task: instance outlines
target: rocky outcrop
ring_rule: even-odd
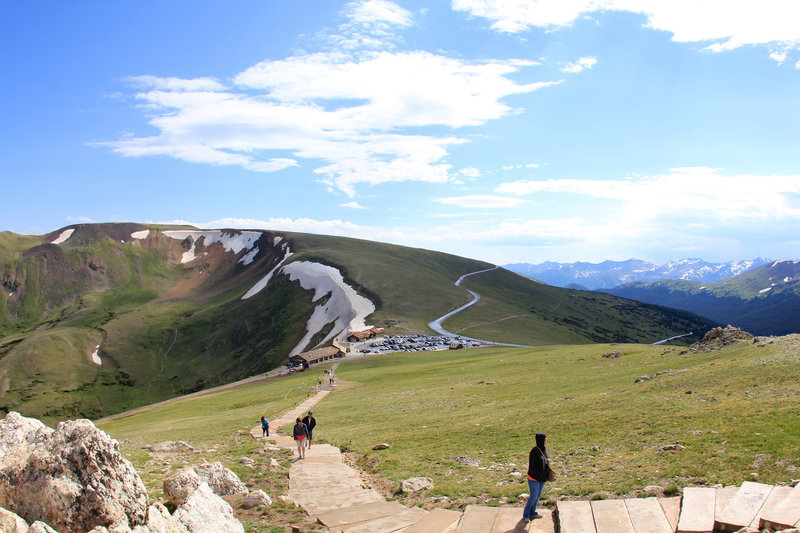
[[[720,327],[716,327],[706,333],[703,339],[696,343],[692,344],[690,348],[695,351],[701,351],[708,352],[720,349],[725,346],[740,341],[750,341],[754,338],[751,334],[731,325],[729,325],[724,328]]]
[[[264,506],[268,506],[272,505],[272,501],[269,495],[264,492],[265,491],[259,489],[250,493],[243,499],[241,504],[243,508],[251,508]]]
[[[247,488],[234,473],[218,463],[200,465],[191,469],[190,481],[184,483],[184,494],[173,516],[160,502],[148,507],[145,487],[131,464],[120,454],[118,443],[86,419],[60,423],[54,431],[37,420],[11,412],[0,423],[0,533],[243,533],[244,529],[235,517],[229,504],[216,494],[247,494]]]
[[[12,411],[0,424],[0,449],[7,450],[0,461],[0,506],[14,512],[28,522],[42,521],[59,531],[88,531],[99,525],[104,526],[119,524],[131,527],[145,523],[147,507],[147,494],[144,485],[130,462],[121,455],[118,443],[87,420],[61,422],[54,431],[35,420],[27,419]]]
[[[158,453],[190,452],[194,451],[193,447],[184,441],[167,441],[150,445],[144,446],[141,448],[151,452]]]
[[[248,494],[248,489],[235,473],[226,468],[222,464],[218,463],[206,463],[185,468],[163,482],[164,492],[170,502],[177,506],[183,504],[192,493],[203,483],[207,484],[216,495],[223,496],[242,494]]]

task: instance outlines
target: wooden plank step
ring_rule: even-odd
[[[596,533],[595,524],[590,501],[558,501],[556,508],[557,517],[556,520],[559,525],[559,532],[564,533]]]
[[[785,498],[773,506],[769,511],[765,511],[760,520],[759,528],[783,529],[795,526],[800,527],[800,484],[798,484]]]
[[[408,526],[422,519],[428,512],[418,507],[407,508],[396,514],[371,520],[360,524],[347,526],[330,528],[330,533],[390,533],[402,530]]]
[[[677,530],[678,533],[707,533],[713,530],[715,517],[716,489],[704,487],[685,487],[683,492],[681,512]]]
[[[597,533],[636,533],[624,500],[596,500],[590,502],[593,516]]]
[[[658,499],[654,497],[648,498],[634,498],[624,500],[626,506],[634,529],[636,533],[674,533],[675,529],[671,525]]]
[[[775,486],[770,494],[770,495],[761,510],[751,523],[750,527],[758,530],[761,517],[766,513],[768,513],[773,507],[784,499],[792,490],[792,488],[788,486]]]
[[[758,514],[774,488],[770,485],[746,481],[742,483],[732,499],[716,517],[714,527],[718,530],[724,532],[733,532],[750,525]]]
[[[454,530],[457,523],[462,516],[461,512],[446,509],[436,508],[431,511],[424,517],[404,530],[403,533],[442,533],[451,528]]]
[[[681,497],[677,496],[678,497],[670,497],[658,498],[659,503],[671,527],[671,532],[676,532],[680,515]]]
[[[456,533],[485,533],[490,532],[497,516],[499,512],[499,508],[495,507],[491,507],[474,505],[467,506],[456,530]]]
[[[318,521],[322,524],[330,528],[347,524],[354,524],[371,520],[378,518],[396,514],[406,508],[398,502],[388,502],[382,500],[378,501],[353,505],[320,512],[317,516]]]

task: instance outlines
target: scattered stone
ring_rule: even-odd
[[[458,463],[466,466],[477,467],[481,464],[477,459],[470,458],[466,456],[461,456],[454,459]]]
[[[594,445],[590,447],[591,451],[600,451],[601,449],[602,448],[598,445]]]
[[[184,441],[164,441],[164,442],[144,446],[141,448],[151,452],[158,453],[188,452],[194,451],[193,447]]]
[[[372,450],[384,450],[390,448],[390,445],[387,443],[381,443],[373,446]]]
[[[249,465],[247,466],[252,466],[255,464],[255,460],[249,457],[243,457],[238,461],[242,464]]]
[[[268,506],[272,505],[272,501],[270,497],[264,491],[259,489],[248,494],[242,501],[242,507],[248,509],[256,507],[264,506]]]
[[[245,533],[242,524],[235,518],[232,507],[224,500],[215,494],[207,484],[203,481],[189,497],[186,502],[175,511],[174,518],[184,526],[191,533]]]
[[[515,470],[509,473],[509,475],[513,477],[522,477],[522,473],[517,470]]]
[[[517,501],[521,502],[525,502],[530,498],[530,494],[528,493],[522,493],[517,496]]]
[[[622,355],[621,352],[617,351],[612,351],[614,352],[607,353],[602,355],[603,358],[618,358]]]
[[[278,495],[278,500],[285,503],[294,505],[294,501],[292,499],[285,495],[280,495],[279,497]]]
[[[645,376],[641,376],[635,379],[635,383],[638,383],[652,379],[651,378],[651,377],[647,375],[643,375]]]
[[[400,487],[401,492],[406,493],[412,493],[433,488],[434,484],[432,479],[427,477],[414,477],[402,481]]]
[[[645,487],[639,492],[642,494],[651,495],[659,497],[664,497],[664,491],[663,487],[655,485],[650,485]]]
[[[685,447],[679,444],[674,444],[670,445],[666,445],[661,447],[657,449],[658,452],[673,451],[681,451],[685,450]]]
[[[270,467],[275,468],[280,468],[281,466],[279,462],[274,458],[270,458]]]
[[[88,531],[97,526],[110,526],[116,524],[131,527],[144,524],[147,510],[147,491],[132,465],[119,451],[119,444],[88,420],[78,420],[59,423],[55,431],[32,419],[26,419],[17,413],[11,412],[0,423],[0,448],[9,451],[0,455],[0,506],[12,511],[28,522],[42,521],[61,532]]]

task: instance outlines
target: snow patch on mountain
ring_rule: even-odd
[[[61,244],[69,239],[72,235],[75,230],[74,228],[70,228],[63,231],[56,239],[51,242],[51,244]]]
[[[202,231],[180,230],[170,230],[162,232],[166,236],[178,240],[183,240],[191,236],[193,243],[192,248],[183,254],[181,261],[182,264],[190,262],[196,258],[196,246],[199,240],[203,238],[203,246],[208,247],[218,242],[222,244],[226,251],[236,254],[244,250],[250,251],[257,240],[261,237],[262,233],[257,231],[240,231],[220,230]],[[252,257],[249,261],[244,263],[245,265],[252,261]]]
[[[284,256],[270,271],[267,275],[262,278],[242,296],[242,300],[248,299],[262,291],[267,285],[275,273],[293,253],[291,251],[288,246],[284,245]]]
[[[131,237],[134,239],[143,239],[147,238],[150,232],[149,228],[148,230],[144,230],[138,231],[131,233]]]
[[[91,356],[92,362],[97,365],[100,366],[102,365],[102,361],[98,354],[99,354],[99,351],[100,345],[98,344],[95,349]]]
[[[329,296],[325,303],[317,305],[307,323],[307,333],[288,355],[295,355],[305,349],[312,338],[327,324],[334,323],[334,327],[320,343],[321,344],[335,337],[344,338],[350,330],[366,330],[365,318],[375,311],[375,306],[370,300],[358,294],[353,287],[347,284],[338,270],[332,267],[318,263],[303,261],[298,261],[282,267],[283,273],[288,275],[291,281],[299,280],[302,288],[308,290],[314,290],[313,302],[317,302],[325,296]]]

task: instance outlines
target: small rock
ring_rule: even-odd
[[[275,458],[270,458],[270,467],[273,468],[280,468],[281,465],[280,464]]]
[[[612,351],[614,352],[607,353],[602,355],[603,358],[619,358],[622,354],[618,351]]]
[[[661,447],[656,450],[660,452],[669,451],[682,451],[686,448],[685,447],[679,444],[674,444],[670,445],[666,445]]]
[[[651,379],[651,377],[646,375],[642,376],[641,376],[635,379],[635,383],[638,383],[646,381]]]
[[[593,445],[592,447],[591,445],[591,451],[600,451],[601,447],[597,445]]]
[[[527,493],[522,493],[517,496],[517,500],[520,502],[526,502],[530,497],[531,496]]]
[[[243,457],[238,461],[242,464],[246,465],[251,466],[255,464],[255,460],[249,457]]]
[[[471,458],[464,456],[460,456],[455,459],[456,462],[463,465],[468,466],[476,467],[480,465],[480,462],[476,459]]]
[[[259,489],[248,494],[242,501],[242,507],[248,509],[256,507],[264,506],[268,506],[272,505],[272,501],[270,497],[264,491]]]
[[[294,503],[292,499],[285,495],[280,495],[279,497],[278,495],[278,500],[285,503],[294,505]]]
[[[520,477],[522,476],[521,472],[515,470],[515,471],[510,472],[510,474],[509,475],[513,477]]]
[[[390,445],[387,443],[381,443],[373,446],[372,450],[384,450],[390,448]]]
[[[433,488],[434,484],[432,479],[427,477],[414,477],[402,481],[400,487],[401,492],[406,493],[410,493],[417,492],[421,490],[427,490]]]
[[[59,533],[47,524],[40,521],[35,521],[28,530],[28,533]],[[7,533],[12,533],[12,531],[6,530]]]

